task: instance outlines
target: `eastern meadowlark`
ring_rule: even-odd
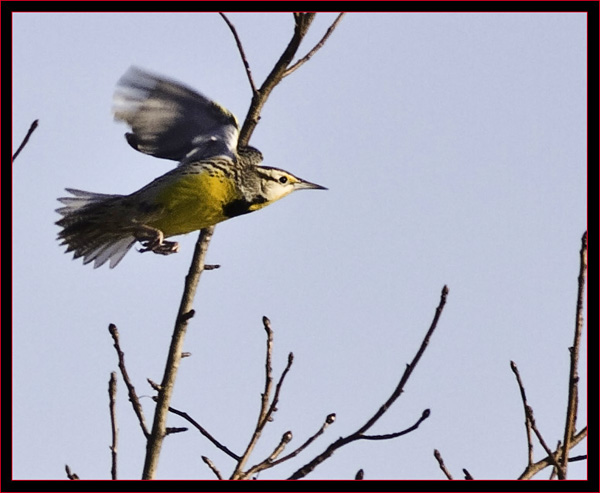
[[[57,199],[65,205],[57,210],[63,217],[55,223],[61,227],[58,238],[76,258],[83,257],[83,264],[93,262],[95,269],[108,262],[113,269],[136,242],[141,242],[143,252],[148,251],[165,255],[177,252],[178,244],[165,238],[206,228],[228,219],[260,209],[288,195],[295,190],[326,188],[299,178],[284,170],[260,165],[264,156],[254,147],[238,147],[239,126],[236,118],[228,110],[186,86],[132,67],[118,82],[114,98],[114,119],[127,123],[133,132],[126,134],[127,142],[136,150],[156,157],[179,161],[178,166],[132,194],[126,195],[101,194],[66,188],[72,196]]]

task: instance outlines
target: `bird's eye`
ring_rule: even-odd
[[[286,176],[282,176],[279,178],[279,182],[283,184],[287,183],[288,179]]]

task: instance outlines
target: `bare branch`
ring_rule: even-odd
[[[12,156],[12,160],[14,161],[28,142],[31,136],[37,127],[38,127],[39,122],[38,118],[32,122],[32,123],[29,128],[27,133],[22,142],[18,148]]]
[[[449,480],[453,480],[453,478],[451,474],[446,467],[443,460],[440,452],[436,449],[434,449],[434,456],[436,459],[438,463],[440,468]]]
[[[427,347],[436,327],[446,302],[447,296],[449,291],[446,285],[442,290],[440,302],[436,310],[433,321],[420,347],[412,361],[407,367],[398,385],[390,397],[364,426],[359,429],[357,433],[362,434],[366,431],[384,414],[400,395],[403,391],[404,387],[413,371]]]
[[[160,385],[149,378],[147,378],[147,381],[151,387],[151,388],[157,392],[159,392],[161,388]],[[153,397],[153,400],[156,401],[156,397]]]
[[[116,372],[111,372],[108,389],[109,397],[109,404],[111,424],[111,430],[112,442],[110,447],[111,453],[111,480],[117,480],[117,446],[118,432],[116,420],[116,403],[117,381]]]
[[[284,72],[283,77],[285,77],[289,75],[296,70],[305,63],[320,49],[321,49],[329,37],[333,32],[345,14],[343,12],[338,15],[334,21],[327,30],[325,34],[319,42],[302,58],[292,65]]]
[[[165,435],[180,433],[188,431],[188,428],[186,427],[166,427],[165,431]]]
[[[548,455],[550,462],[557,470],[558,475],[559,479],[564,479],[564,476],[560,466],[554,456],[552,450],[548,446],[542,436],[536,425],[532,407],[527,405],[526,410],[527,416],[531,425],[531,427],[536,436],[537,436],[538,440]]]
[[[549,456],[525,468],[522,474],[516,479],[523,480],[531,479],[536,474],[542,470],[558,461],[563,453],[564,446],[563,446],[552,454],[554,461],[553,463]],[[587,435],[587,427],[584,427],[579,433],[575,434],[569,445],[571,449],[581,442]]]
[[[356,474],[354,479],[357,480],[363,480],[364,478],[364,471],[363,469],[359,469]]]
[[[465,477],[465,480],[474,480],[474,479],[470,473],[467,469],[463,468],[463,472]]]
[[[281,453],[284,449],[287,444],[292,440],[293,436],[291,431],[286,431],[288,432],[284,433],[278,445],[269,456],[258,464],[250,468],[245,472],[240,475],[238,479],[246,479],[259,472],[265,469],[272,467],[273,462]]]
[[[276,386],[272,402],[267,412],[266,417],[266,421],[271,421],[273,413],[277,410],[277,405],[279,401],[279,397],[282,386],[286,376],[290,369],[294,359],[293,353],[290,352],[288,355],[288,360],[286,365]]]
[[[213,233],[215,228],[212,226],[201,231],[198,238],[190,267],[186,279],[180,307],[168,355],[166,367],[157,402],[152,430],[148,443],[142,479],[154,479],[165,431],[167,414],[179,363],[181,358],[183,342],[187,324],[181,319],[190,312],[198,283],[205,266],[205,257]],[[272,90],[282,79],[283,73],[291,62],[315,15],[314,13],[294,14],[295,24],[294,33],[288,45],[259,90],[255,91],[252,98],[251,105],[239,135],[238,146],[246,146],[259,120],[261,111]]]
[[[148,431],[143,413],[143,410],[133,385],[128,375],[124,360],[124,354],[120,347],[119,338],[119,334],[117,328],[114,324],[109,324],[108,329],[113,339],[118,358],[118,365],[123,379],[128,391],[128,395],[145,437],[148,438],[150,434]]]
[[[319,430],[313,435],[306,440],[303,444],[293,451],[285,456],[272,463],[271,466],[275,466],[296,456],[305,449],[321,435],[322,435],[327,427],[335,421],[336,415],[333,413],[328,415],[325,421]]]
[[[524,407],[525,421],[526,431],[528,450],[528,465],[531,465],[533,462],[533,446],[531,434],[531,425],[527,409],[529,408],[527,401],[525,391],[520,375],[519,371],[514,360],[510,362],[511,369],[515,375],[519,388],[522,402]]]
[[[247,145],[251,136],[259,121],[260,113],[270,94],[274,88],[282,79],[285,71],[293,59],[315,15],[314,13],[294,13],[295,24],[294,33],[288,45],[275,65],[261,86],[252,98],[252,102],[244,123],[240,131],[238,145],[242,146]]]
[[[218,441],[204,428],[187,413],[176,409],[172,407],[169,407],[169,411],[185,419],[197,429],[204,436],[219,449],[231,457],[235,460],[239,461],[240,457]]]
[[[374,415],[360,428],[355,432],[345,437],[341,437],[327,447],[327,449],[301,468],[292,474],[288,479],[299,479],[305,476],[311,472],[321,463],[332,455],[336,450],[345,445],[354,441],[359,440],[364,437],[364,433],[377,422],[401,394],[405,385],[428,345],[431,338],[436,328],[445,304],[449,292],[447,286],[444,286],[441,293],[441,297],[432,322],[416,354],[411,362],[406,368],[401,378],[399,383],[393,393]]]
[[[422,422],[430,416],[430,409],[425,409],[422,414],[418,421],[410,427],[402,431],[389,434],[379,435],[361,435],[360,438],[362,440],[386,440],[396,438],[402,436],[411,432],[417,429]]]
[[[583,325],[583,304],[587,270],[587,230],[582,237],[580,255],[580,267],[578,279],[578,288],[576,312],[576,319],[573,345],[570,349],[570,362],[569,385],[566,419],[564,438],[563,441],[565,445],[563,449],[563,454],[561,458],[561,469],[563,478],[567,477],[568,454],[570,443],[575,432],[578,402],[578,383],[579,379],[578,372],[579,353],[582,329]]]
[[[261,396],[261,406],[256,426],[252,436],[230,479],[240,479],[245,476],[242,472],[248,459],[258,440],[275,407],[269,405],[270,397],[273,383],[272,370],[273,332],[271,328],[270,321],[266,316],[263,316],[263,326],[267,335],[266,346],[265,377],[265,388]],[[291,360],[288,358],[288,366],[284,372],[280,381],[281,382],[291,364]]]
[[[191,266],[186,277],[184,289],[172,337],[161,387],[158,395],[152,430],[148,442],[142,479],[154,479],[165,433],[168,410],[182,353],[183,344],[195,293],[203,268],[209,243],[214,230],[214,226],[202,230],[197,241]]]
[[[242,44],[235,27],[222,11],[218,13],[224,20],[233,34],[236,44],[244,65],[245,69],[251,88],[253,94],[256,94],[258,91],[254,82],[251,71],[250,66],[248,61]]]
[[[219,471],[209,458],[205,456],[202,456],[202,459],[212,471],[220,481],[221,480],[223,479]]]
[[[261,396],[261,408],[258,422],[256,428],[259,434],[266,423],[268,416],[270,394],[272,387],[272,361],[273,339],[273,332],[270,325],[270,321],[265,315],[263,318],[263,325],[267,335],[267,341],[265,369],[265,389]]]
[[[65,469],[67,476],[69,480],[78,480],[80,479],[78,475],[75,473],[73,473],[68,465],[65,465]]]

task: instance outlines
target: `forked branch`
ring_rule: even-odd
[[[293,362],[293,353],[289,354],[287,364],[278,381],[272,400],[271,397],[273,385],[272,368],[273,333],[269,319],[265,315],[263,318],[263,325],[267,335],[266,350],[265,375],[265,387],[261,397],[261,406],[255,429],[249,442],[242,456],[239,460],[233,473],[230,479],[242,479],[248,476],[248,472],[242,472],[267,423],[272,420],[273,414],[277,408],[280,391],[286,376],[290,369]],[[291,439],[291,432],[288,441],[282,440],[276,450],[277,454],[270,459],[266,459],[266,463],[275,459],[281,452],[285,446]],[[267,467],[263,467],[257,470],[265,469]]]
[[[418,350],[410,364],[408,364],[396,388],[391,395],[375,414],[361,427],[353,433],[345,437],[340,438],[328,446],[326,450],[301,468],[292,474],[288,479],[301,479],[311,472],[321,463],[327,459],[338,449],[351,442],[363,439],[374,439],[373,437],[365,434],[385,413],[397,399],[402,392],[411,375],[426,349],[439,321],[448,296],[448,287],[444,286],[441,293],[440,301],[436,310],[433,320]],[[425,410],[418,421],[408,429],[402,432],[389,434],[389,438],[402,435],[417,428],[429,415],[429,411]]]
[[[578,384],[579,378],[578,373],[579,353],[582,329],[583,327],[583,302],[585,294],[585,288],[587,269],[587,231],[582,235],[580,254],[580,267],[578,279],[578,288],[574,337],[573,346],[569,348],[570,354],[570,367],[566,418],[563,453],[561,459],[561,474],[564,479],[567,475],[568,455],[571,442],[576,429],[576,421],[578,402]]]

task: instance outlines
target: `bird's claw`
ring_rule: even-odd
[[[167,255],[173,254],[178,252],[179,248],[178,242],[168,241],[163,241],[162,243],[158,243],[154,241],[144,241],[140,243],[144,247],[138,251],[141,253],[148,252],[152,252],[156,254]]]
[[[149,251],[157,254],[168,255],[178,252],[179,246],[178,242],[170,241],[165,241],[162,231],[148,226],[143,226],[136,232],[136,239],[139,241],[143,248],[139,250],[140,253],[149,252]]]

